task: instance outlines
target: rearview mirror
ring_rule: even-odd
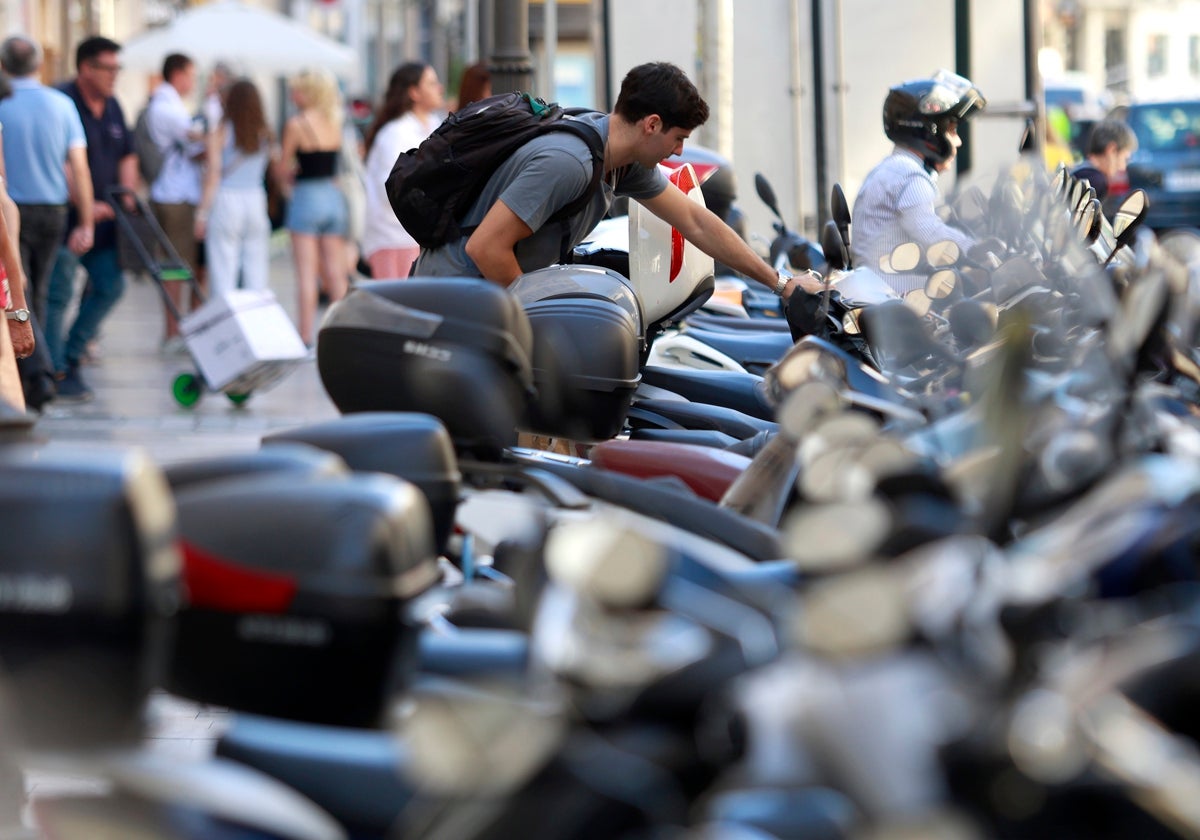
[[[1143,189],[1138,189],[1129,194],[1122,202],[1114,215],[1112,226],[1112,230],[1115,240],[1112,250],[1104,262],[1105,267],[1109,264],[1121,248],[1129,245],[1135,237],[1138,229],[1144,220],[1149,208],[1149,201]]]
[[[824,382],[839,387],[844,383],[846,375],[845,364],[836,354],[802,344],[797,344],[785,354],[783,358],[767,371],[768,387],[773,383],[780,394],[785,394],[810,381]]]
[[[1019,154],[1037,153],[1039,147],[1037,127],[1035,120],[1031,118],[1026,118],[1025,125],[1019,143],[1018,150]]]
[[[1102,224],[1102,211],[1099,200],[1093,197],[1083,207],[1079,216],[1077,230],[1082,234],[1087,245],[1094,244],[1100,235]]]
[[[832,188],[831,199],[831,209],[832,217],[836,225],[847,253],[849,254],[850,246],[849,227],[851,223],[851,211],[840,183],[835,183]],[[850,262],[847,258],[847,267]]]
[[[1067,186],[1068,172],[1066,166],[1060,163],[1053,176],[1051,183],[1051,194],[1056,197],[1060,197],[1065,193]]]
[[[830,270],[842,271],[846,269],[848,260],[843,240],[836,224],[832,219],[825,223],[822,233],[821,243],[827,264]]]
[[[931,244],[926,251],[926,261],[931,267],[940,268],[955,265],[961,257],[961,250],[958,244],[952,240],[945,240]]]
[[[1149,201],[1144,190],[1138,189],[1129,194],[1122,202],[1114,215],[1112,227],[1119,244],[1127,244],[1132,238],[1132,233],[1144,219],[1148,210]]]
[[[897,246],[890,254],[889,260],[892,271],[898,273],[904,273],[914,271],[921,262],[921,248],[916,242],[907,242]]]
[[[906,305],[922,318],[928,315],[932,307],[932,299],[927,295],[923,289],[916,289],[905,294],[903,298]]]
[[[778,208],[776,196],[772,187],[765,177],[760,173],[755,173],[755,186],[757,194],[772,213],[782,221],[782,215]]]
[[[933,300],[944,300],[950,298],[958,287],[959,278],[957,272],[951,268],[943,268],[933,273],[926,282],[924,289],[926,295]]]

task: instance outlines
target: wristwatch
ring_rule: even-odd
[[[30,313],[28,309],[22,308],[20,309],[10,309],[5,311],[5,315],[8,320],[16,321],[22,323],[28,322],[30,318]]]
[[[775,294],[781,297],[788,283],[792,278],[782,272],[778,272],[778,279],[774,289]]]

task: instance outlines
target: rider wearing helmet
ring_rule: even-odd
[[[931,77],[905,82],[890,89],[884,102],[883,117],[885,135],[896,144],[891,154],[870,171],[857,195],[852,214],[855,232],[851,245],[855,265],[878,268],[881,258],[905,242],[916,242],[923,249],[937,241],[954,240],[966,252],[975,242],[962,231],[945,224],[934,211],[939,199],[936,175],[950,166],[962,142],[957,132],[959,122],[987,103],[972,81],[942,69]],[[885,279],[901,294],[922,286],[923,275],[884,274]]]

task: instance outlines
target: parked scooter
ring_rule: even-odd
[[[377,284],[322,330],[317,358],[331,394],[351,417],[276,437],[242,467],[196,464],[170,473],[184,544],[171,539],[162,481],[137,457],[80,465],[53,453],[0,448],[5,502],[37,536],[0,553],[0,680],[27,719],[14,731],[60,738],[73,731],[132,739],[157,650],[182,651],[169,672],[275,718],[233,729],[214,768],[186,775],[109,760],[120,796],[57,810],[61,837],[99,811],[159,836],[222,836],[248,827],[268,836],[561,837],[705,833],[727,836],[859,836],[900,831],[917,836],[1159,836],[1200,831],[1190,795],[1200,772],[1194,749],[1195,563],[1200,427],[1183,386],[1195,372],[1190,274],[1165,249],[1136,234],[1136,205],[1114,227],[1133,250],[1112,259],[1083,250],[1097,225],[1084,194],[1071,206],[998,181],[974,233],[1003,232],[987,260],[917,250],[914,264],[931,273],[922,300],[880,301],[828,318],[845,297],[834,271],[825,323],[858,328],[877,367],[823,338],[806,337],[761,379],[779,429],[716,507],[682,490],[511,446],[520,425],[557,435],[615,422],[626,375],[571,366],[637,344],[631,311],[604,292],[528,298],[526,306],[490,284],[448,280]],[[462,579],[495,584],[494,615],[513,622],[466,655],[469,611],[429,564],[439,554]],[[312,669],[345,666],[326,653],[366,629],[351,655],[371,659],[362,672],[298,687]],[[41,497],[66,490],[81,532],[38,526]],[[313,720],[367,723],[399,696],[397,732],[313,729]],[[239,671],[236,687],[196,649],[206,621]],[[236,756],[261,814],[212,783]],[[402,652],[397,694],[378,690],[381,665]],[[297,444],[321,446],[364,475],[349,475]],[[78,563],[79,533],[93,555]]]

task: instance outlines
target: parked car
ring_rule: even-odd
[[[1114,110],[1113,116],[1123,119],[1131,126],[1138,139],[1138,148],[1131,157],[1128,167],[1128,189],[1144,188],[1150,201],[1147,224],[1156,229],[1187,227],[1200,227],[1200,99],[1133,103]]]

